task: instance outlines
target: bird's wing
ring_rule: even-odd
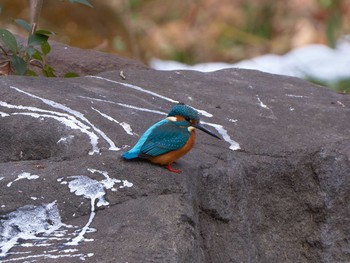
[[[127,152],[123,153],[122,156],[123,157],[126,159],[131,159],[136,158],[139,156],[141,148],[144,144],[147,139],[150,135],[157,127],[165,124],[171,121],[164,119],[154,124],[145,131],[138,141],[134,146],[134,147]]]
[[[186,128],[182,128],[175,124],[171,122],[167,122],[155,128],[149,135],[147,139],[141,148],[140,155],[138,156],[145,158],[152,156],[153,157],[161,155],[171,151],[176,150],[184,146],[188,140],[190,136],[190,132]]]

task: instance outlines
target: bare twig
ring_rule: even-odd
[[[8,56],[9,56],[7,52],[5,51],[3,47],[0,46],[0,48],[5,55]]]
[[[43,0],[30,0],[30,20],[32,28],[31,29],[31,34],[34,34],[36,30],[40,15],[43,3]]]

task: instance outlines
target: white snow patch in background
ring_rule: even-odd
[[[264,55],[254,58],[231,64],[227,63],[203,63],[191,66],[172,61],[164,61],[157,59],[151,60],[150,65],[153,68],[159,70],[193,70],[203,72],[211,72],[228,68],[235,68],[252,69],[270,73],[297,77],[301,78],[310,77],[321,80],[329,84],[334,84],[338,79],[350,78],[350,42],[345,40],[339,40],[336,49],[332,49],[324,45],[318,44],[313,44],[298,48],[291,51],[282,56],[270,54]]]

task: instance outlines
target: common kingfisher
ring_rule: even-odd
[[[166,166],[169,171],[177,173],[180,173],[181,171],[171,167],[171,164],[190,151],[194,145],[196,136],[195,127],[219,139],[221,138],[209,130],[200,125],[200,119],[197,111],[189,106],[182,104],[176,104],[170,111],[166,118],[159,121],[146,130],[132,149],[122,155],[126,159],[131,159],[138,158],[147,159],[153,163]]]

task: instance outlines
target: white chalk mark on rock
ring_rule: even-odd
[[[134,184],[126,180],[122,180],[123,185],[122,185],[118,188],[132,187],[133,185]]]
[[[76,246],[82,241],[87,241],[84,237],[88,230],[91,230],[90,225],[91,225],[96,214],[95,209],[95,204],[97,207],[102,206],[106,206],[110,204],[104,197],[106,194],[105,189],[110,189],[115,191],[114,185],[117,183],[123,183],[123,187],[131,187],[134,185],[126,180],[121,180],[109,177],[108,172],[89,168],[88,170],[92,173],[97,173],[102,175],[106,178],[100,181],[94,180],[87,176],[81,175],[68,177],[74,179],[68,183],[68,185],[70,192],[74,193],[78,196],[82,196],[85,198],[90,199],[90,203],[91,209],[89,219],[85,226],[81,230],[78,235],[65,244]],[[61,177],[60,179],[61,183],[62,184]]]
[[[15,211],[3,216],[4,219],[0,219],[0,259],[4,258],[10,250],[16,245],[17,245],[19,240],[45,240],[57,230],[64,225],[61,220],[55,200],[54,202],[37,206],[29,205],[19,208]]]
[[[338,104],[343,107],[347,107],[340,101],[337,101]]]
[[[237,119],[229,119],[229,122],[231,122],[235,123],[239,120]]]
[[[86,134],[89,136],[91,145],[92,145],[92,150],[88,153],[91,155],[99,152],[98,145],[97,147],[98,141],[98,136],[94,133],[88,130],[89,128],[88,126],[84,127],[79,126],[76,122],[74,122],[69,119],[62,117],[45,114],[31,113],[13,113],[13,115],[23,115],[32,117],[37,118],[51,118],[59,122],[72,129],[77,129]]]
[[[9,114],[4,112],[0,112],[0,117],[6,117],[11,116]]]
[[[108,82],[113,82],[111,83],[119,84],[125,87],[129,88],[154,96],[173,103],[179,103],[179,101],[175,100],[165,96],[159,94],[148,90],[135,85],[130,84],[113,80],[105,78],[98,76],[86,76],[89,77],[104,80]],[[210,113],[206,112],[206,111],[194,108],[196,110],[202,115],[208,117],[212,117],[214,116]]]
[[[78,97],[90,100],[95,101],[96,101],[113,104],[128,108],[134,109],[139,111],[155,113],[161,115],[167,115],[167,113],[155,110],[148,109],[144,108],[142,108],[135,106],[122,103],[118,103],[113,101],[101,99],[89,97],[81,96]]]
[[[32,255],[24,257],[21,257],[9,259],[1,261],[2,263],[16,261],[25,262],[29,262],[28,260],[32,259],[35,260],[30,262],[36,262],[35,258],[36,259],[41,258],[46,259],[50,259],[69,258],[74,258],[79,257],[79,259],[84,261],[87,258],[94,256],[94,253],[82,254],[83,253],[77,254],[65,254],[59,255],[49,254],[57,251],[59,254],[59,251],[57,250],[53,250],[48,253],[47,254],[46,250],[44,254]]]
[[[289,94],[285,94],[286,96],[296,98],[305,98],[308,96],[299,95]]]
[[[39,254],[32,254],[28,256],[20,256],[31,252],[32,251],[9,252],[13,247],[18,246],[23,248],[40,247],[50,247],[55,248],[63,244],[56,243],[64,241],[63,245],[69,245],[76,246],[82,241],[88,242],[94,240],[85,238],[86,233],[96,232],[96,230],[90,227],[96,214],[95,207],[102,206],[106,206],[109,204],[105,197],[107,188],[115,192],[118,188],[133,187],[132,183],[126,180],[121,180],[109,177],[108,172],[94,169],[88,169],[89,172],[103,176],[103,180],[95,180],[83,175],[67,177],[72,180],[70,182],[64,181],[64,177],[57,178],[57,182],[62,184],[67,182],[70,191],[85,198],[90,199],[91,211],[88,222],[81,228],[75,227],[62,223],[57,206],[55,201],[51,203],[38,206],[30,205],[19,208],[15,211],[1,217],[0,222],[0,262],[22,261],[39,258],[50,259],[56,259],[68,257],[78,257],[83,260],[94,255],[93,253],[83,254],[76,253],[78,249],[52,249]],[[9,186],[16,180],[25,179],[33,180],[40,177],[29,173],[21,173]],[[79,228],[74,232],[67,233],[68,228]],[[31,196],[30,199],[36,200],[39,198]],[[10,254],[11,258],[5,259]],[[120,186],[115,187],[116,183]],[[0,206],[5,208],[5,205]],[[24,240],[28,242],[23,243]],[[35,240],[35,242],[30,241]]]
[[[27,172],[22,172],[24,173],[19,174],[16,179],[11,182],[7,184],[7,187],[11,187],[11,185],[15,182],[19,180],[25,179],[32,180],[38,179],[40,177],[37,175],[31,175],[31,174]]]
[[[259,106],[270,111],[272,113],[268,116],[265,116],[272,119],[277,119],[272,110],[273,109],[271,109],[265,104],[264,104],[258,96],[257,94],[256,96],[259,102]]]
[[[233,150],[234,151],[240,149],[240,145],[238,143],[231,139],[227,132],[227,131],[222,125],[211,123],[201,121],[202,124],[205,124],[214,127],[226,142],[228,142],[230,145],[229,149]]]
[[[121,126],[127,134],[131,135],[135,135],[134,134],[132,131],[131,127],[128,123],[122,122],[120,122],[116,120],[110,116],[92,107],[93,110],[97,112],[103,117],[109,120],[110,121],[114,122]]]
[[[262,108],[271,109],[266,105],[264,104],[258,96],[257,94],[256,96],[259,102],[259,104]]]
[[[108,142],[109,146],[110,144],[109,150],[113,150],[116,151],[120,150],[108,136],[102,131],[91,123],[83,114],[64,105],[51,100],[40,97],[22,90],[13,86],[9,87],[17,91],[33,98],[39,99],[40,100],[51,107],[59,109],[69,113],[70,114],[85,122],[86,123],[94,130],[104,139]]]
[[[63,143],[67,143],[71,141],[74,137],[74,135],[70,135],[63,137],[58,140],[57,143],[58,144]]]

